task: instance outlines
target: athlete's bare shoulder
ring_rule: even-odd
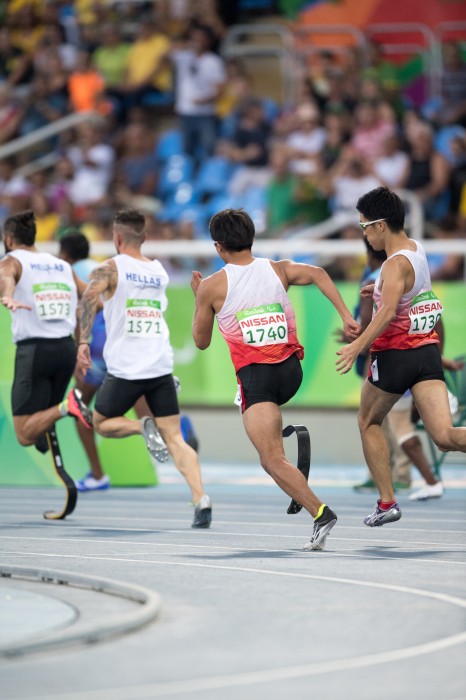
[[[22,270],[22,265],[18,259],[10,255],[6,255],[0,262],[0,274],[6,276],[10,277],[14,277],[15,281],[18,282],[21,276]]]

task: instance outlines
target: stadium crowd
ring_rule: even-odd
[[[434,100],[412,98],[401,86],[395,64],[386,59],[380,46],[369,42],[366,56],[355,46],[342,53],[319,51],[301,72],[294,102],[282,104],[266,95],[268,86],[259,84],[246,60],[224,60],[219,49],[229,23],[238,18],[214,0],[189,0],[121,3],[117,2],[12,0],[6,5],[0,37],[0,145],[33,132],[73,112],[93,113],[93,118],[0,161],[0,220],[30,207],[36,214],[39,242],[59,238],[66,229],[79,227],[90,240],[110,240],[114,209],[130,205],[146,212],[149,236],[154,239],[205,238],[209,218],[221,208],[242,206],[250,213],[260,236],[283,236],[354,210],[358,197],[381,184],[416,193],[424,211],[427,237],[458,238],[466,236],[466,65],[460,43],[444,43],[440,96]],[[464,273],[462,256],[442,255],[430,257],[432,279],[461,279]],[[328,262],[334,279],[359,279],[365,261],[351,256]],[[360,238],[359,228],[353,224],[342,226],[333,237]],[[32,168],[26,164],[47,157],[48,167]]]

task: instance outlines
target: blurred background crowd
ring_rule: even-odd
[[[383,46],[368,39],[365,53],[356,44],[338,52],[322,48],[312,54],[312,60],[296,63],[293,98],[279,99],[274,84],[282,78],[272,73],[259,78],[246,57],[226,55],[222,48],[230,27],[240,22],[255,23],[261,2],[200,0],[111,1],[13,0],[4,4],[0,38],[0,220],[29,206],[36,212],[39,242],[55,240],[72,227],[81,229],[91,241],[111,239],[111,223],[115,209],[131,205],[145,212],[150,239],[207,239],[209,217],[220,208],[242,206],[251,214],[260,237],[306,236],[351,239],[362,237],[354,216],[357,197],[380,184],[414,193],[423,209],[426,238],[463,238],[466,233],[466,64],[462,42],[443,42],[440,90],[435,99],[414,97],[403,89],[399,65],[383,53]],[[462,279],[464,274],[462,255],[430,256],[433,279]],[[335,279],[357,280],[364,266],[364,256],[338,256],[326,265]],[[27,140],[39,130],[71,115],[78,115],[73,127],[49,135],[41,141]],[[4,146],[22,137],[22,149],[4,153]],[[283,22],[275,3],[264,3],[268,12],[274,6],[274,21]]]

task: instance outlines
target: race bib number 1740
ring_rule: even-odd
[[[285,314],[281,305],[277,303],[275,303],[241,311],[236,314],[242,333],[244,343],[248,345],[263,346],[268,345],[279,344],[288,342],[288,327]]]

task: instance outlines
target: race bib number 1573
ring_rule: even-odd
[[[248,345],[261,346],[285,343],[288,343],[288,328],[285,314],[281,305],[277,303],[275,303],[241,311],[236,314],[242,333],[244,343]]]
[[[64,320],[70,317],[71,311],[71,288],[66,284],[62,283],[48,282],[49,283],[33,284],[33,295],[36,312],[40,320],[47,321],[53,321]]]

